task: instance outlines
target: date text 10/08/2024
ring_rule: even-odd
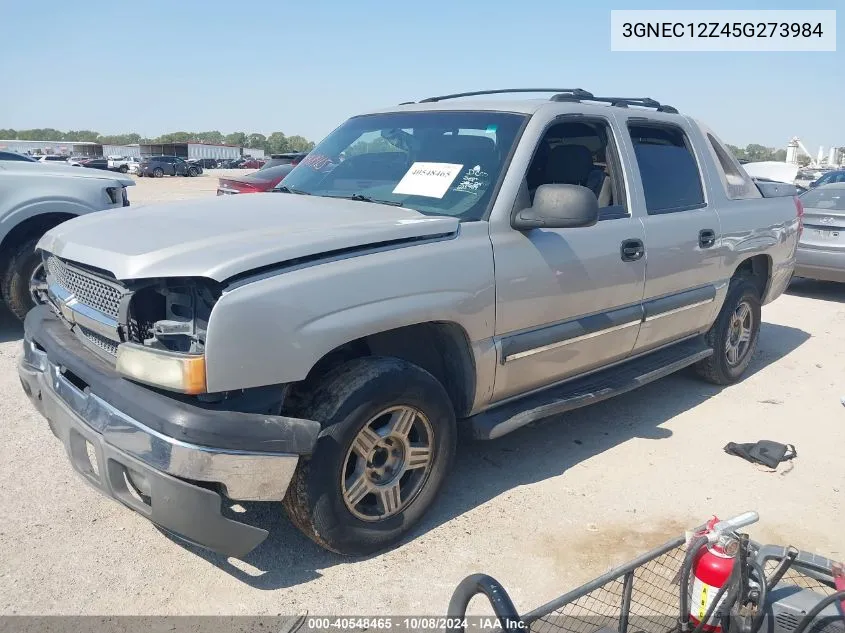
[[[480,631],[499,630],[510,630],[528,628],[523,622],[497,618],[493,616],[483,616],[456,618],[452,617],[417,617],[401,616],[399,617],[375,617],[371,618],[341,617],[316,617],[308,618],[306,625],[307,631],[386,631],[390,630],[401,631],[424,631],[441,632],[453,630],[458,631],[476,630]]]

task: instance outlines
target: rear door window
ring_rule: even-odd
[[[700,171],[696,159],[686,135],[682,129],[674,125],[658,123],[629,123],[628,127],[641,177],[648,214],[662,214],[697,209],[706,206]]]

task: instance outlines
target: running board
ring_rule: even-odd
[[[466,419],[474,439],[485,440],[495,439],[530,423],[595,403],[632,390],[673,373],[712,355],[714,350],[706,345],[703,335],[650,353],[580,378],[575,378],[564,383],[488,410]]]

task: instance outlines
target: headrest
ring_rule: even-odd
[[[547,161],[546,177],[549,183],[570,184],[583,184],[593,169],[592,155],[588,148],[581,145],[561,145],[550,149]]]
[[[495,144],[491,138],[487,137],[468,135],[443,135],[428,140],[422,148],[419,156],[419,161],[435,162],[458,163],[471,167],[480,164],[488,164],[495,156]]]

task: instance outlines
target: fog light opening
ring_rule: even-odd
[[[86,440],[85,441],[85,445],[88,462],[90,470],[95,476],[99,478],[100,474],[99,470],[99,466],[96,452],[92,443]]]
[[[151,505],[151,488],[149,482],[145,476],[141,473],[132,469],[125,468],[123,474],[129,492],[132,497],[148,506]]]

